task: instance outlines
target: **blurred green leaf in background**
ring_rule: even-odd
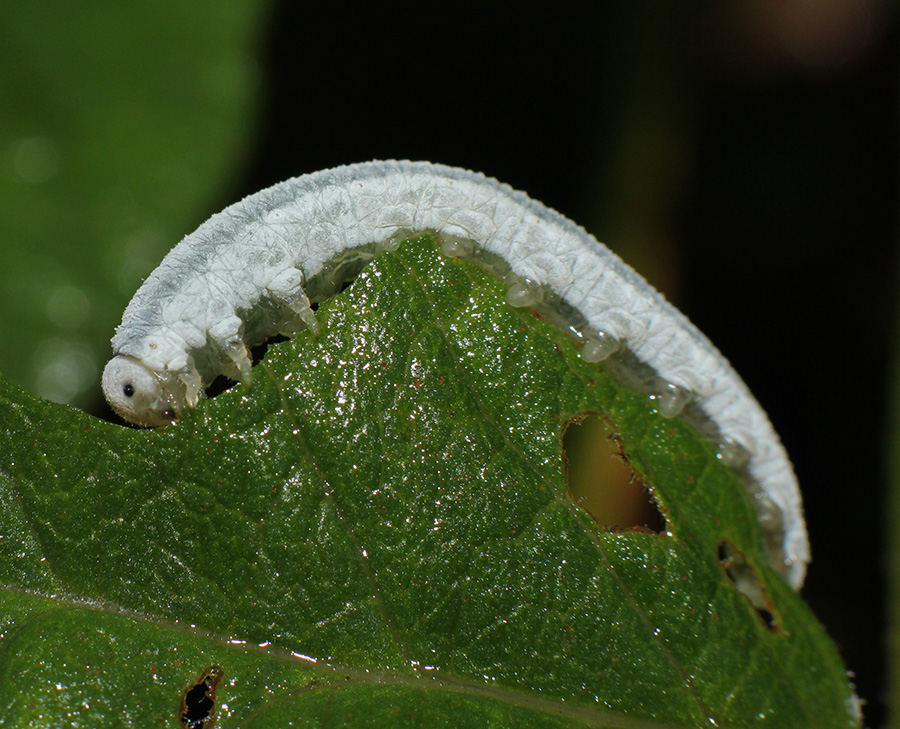
[[[39,0],[25,3],[3,3],[0,34],[0,370],[13,381],[46,398],[85,406],[96,397],[99,373],[109,353],[109,339],[126,302],[171,245],[205,216],[200,211],[221,195],[241,163],[255,117],[254,106],[259,79],[253,52],[267,5],[259,0],[136,3]]]

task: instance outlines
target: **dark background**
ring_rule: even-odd
[[[425,159],[480,170],[527,192],[587,227],[665,292],[725,353],[763,404],[793,457],[804,494],[814,558],[803,593],[837,644],[867,704],[867,725],[878,726],[884,714],[884,496],[890,343],[895,329],[897,208],[897,19],[880,4],[858,0],[744,2],[727,3],[615,3],[549,4],[540,9],[502,4],[338,4],[311,9],[286,1],[276,7],[261,52],[267,94],[256,146],[243,176],[221,205],[291,176],[344,163],[380,158]]]

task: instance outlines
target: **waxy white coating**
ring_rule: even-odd
[[[183,407],[196,405],[205,385],[220,374],[246,379],[251,367],[246,348],[279,333],[296,332],[300,323],[316,326],[302,283],[317,275],[336,254],[410,233],[435,230],[442,236],[468,240],[507,262],[515,274],[545,286],[585,317],[591,329],[622,341],[630,352],[667,382],[695,393],[693,400],[725,436],[749,451],[748,472],[781,514],[784,564],[775,565],[794,587],[801,586],[810,556],[800,494],[791,464],[766,415],[737,374],[703,334],[632,269],[578,225],[526,195],[481,174],[426,162],[389,161],[354,164],[290,179],[248,197],[218,213],[181,241],[135,293],[112,340],[114,356],[103,373],[103,390],[113,408],[131,422],[151,426],[172,422]],[[265,307],[271,316],[247,316],[259,307]]]

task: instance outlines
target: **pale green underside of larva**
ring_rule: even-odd
[[[215,215],[175,247],[135,294],[112,341],[116,359],[104,375],[104,389],[113,406],[127,419],[154,426],[202,396],[202,387],[220,373],[239,379],[250,371],[246,347],[315,323],[307,297],[317,300],[331,294],[340,282],[344,263],[350,271],[406,234],[435,230],[451,254],[473,255],[507,279],[511,304],[551,303],[562,325],[575,330],[584,343],[582,357],[596,362],[623,344],[630,358],[659,377],[661,407],[676,415],[690,398],[717,430],[724,459],[745,457],[762,528],[775,548],[769,550],[773,564],[796,588],[803,582],[809,551],[799,491],[790,462],[764,411],[725,359],[693,325],[619,258],[573,222],[517,191],[480,174],[423,162],[371,162],[337,168],[289,180],[253,195]],[[156,413],[144,413],[122,391],[121,372],[132,372],[141,367],[160,390],[142,401],[155,403]]]

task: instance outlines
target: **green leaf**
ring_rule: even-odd
[[[176,426],[158,430],[129,430],[35,399],[4,383],[0,392],[0,535],[0,600],[0,724],[11,727],[178,725],[183,695],[213,667],[223,673],[212,698],[221,727],[350,726],[856,727],[851,689],[835,650],[801,600],[766,563],[754,511],[742,484],[689,425],[659,416],[649,398],[620,384],[603,366],[582,362],[572,341],[544,320],[503,303],[504,285],[469,262],[442,257],[433,239],[425,235],[379,257],[349,289],[320,306],[321,333],[271,346],[251,381],[203,403]],[[667,522],[663,533],[606,531],[570,499],[565,479],[562,435],[567,423],[586,413],[600,413],[613,425],[630,464],[651,490]],[[764,612],[737,590],[720,560],[725,544],[766,596]]]

